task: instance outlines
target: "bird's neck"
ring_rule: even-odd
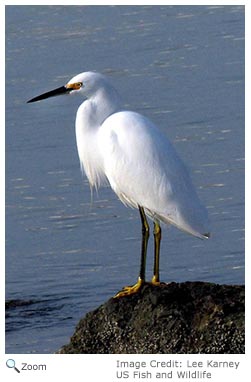
[[[83,102],[80,106],[78,112],[82,121],[82,125],[86,130],[99,128],[105,120],[107,118],[112,114],[121,110],[121,103],[120,98],[115,89],[111,88],[110,87],[109,92],[105,89],[100,88],[95,94],[95,95]]]
[[[94,101],[96,110],[96,114],[98,122],[101,125],[104,121],[107,118],[112,114],[121,110],[121,101],[119,96],[115,89],[111,88],[110,88],[108,93],[105,89],[101,89],[97,92],[96,96],[93,101]]]
[[[105,177],[102,158],[100,155],[100,150],[98,146],[98,132],[103,123],[108,117],[121,109],[121,105],[119,97],[116,92],[110,91],[108,92],[104,89],[100,89],[96,94],[85,101],[81,104],[78,110],[76,120],[76,136],[78,152],[81,165],[81,168],[84,170],[91,185],[97,187],[103,182]]]

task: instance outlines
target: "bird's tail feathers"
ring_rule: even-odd
[[[176,228],[192,235],[198,238],[203,239],[207,239],[211,236],[209,232],[202,233],[196,230],[189,226],[184,224],[184,225],[179,224],[171,218],[167,217],[162,215],[156,214],[157,219],[167,224],[170,224],[176,226]]]

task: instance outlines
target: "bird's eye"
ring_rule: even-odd
[[[82,82],[76,82],[74,83],[68,83],[66,86],[67,89],[72,90],[79,90],[82,86],[83,85]]]

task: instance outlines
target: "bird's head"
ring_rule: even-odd
[[[100,89],[107,87],[108,83],[106,77],[99,73],[91,72],[84,72],[75,76],[65,85],[48,92],[42,94],[27,101],[27,103],[31,103],[52,97],[65,94],[79,94],[86,98],[90,98]]]

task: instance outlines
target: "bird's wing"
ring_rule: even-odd
[[[100,130],[99,139],[100,150],[103,160],[104,171],[114,191],[123,202],[134,207],[140,206],[144,207],[148,215],[154,219],[158,219],[175,225],[179,228],[199,237],[207,232],[207,212],[201,205],[187,170],[170,142],[149,120],[137,113],[124,111],[112,115],[104,122]]]

